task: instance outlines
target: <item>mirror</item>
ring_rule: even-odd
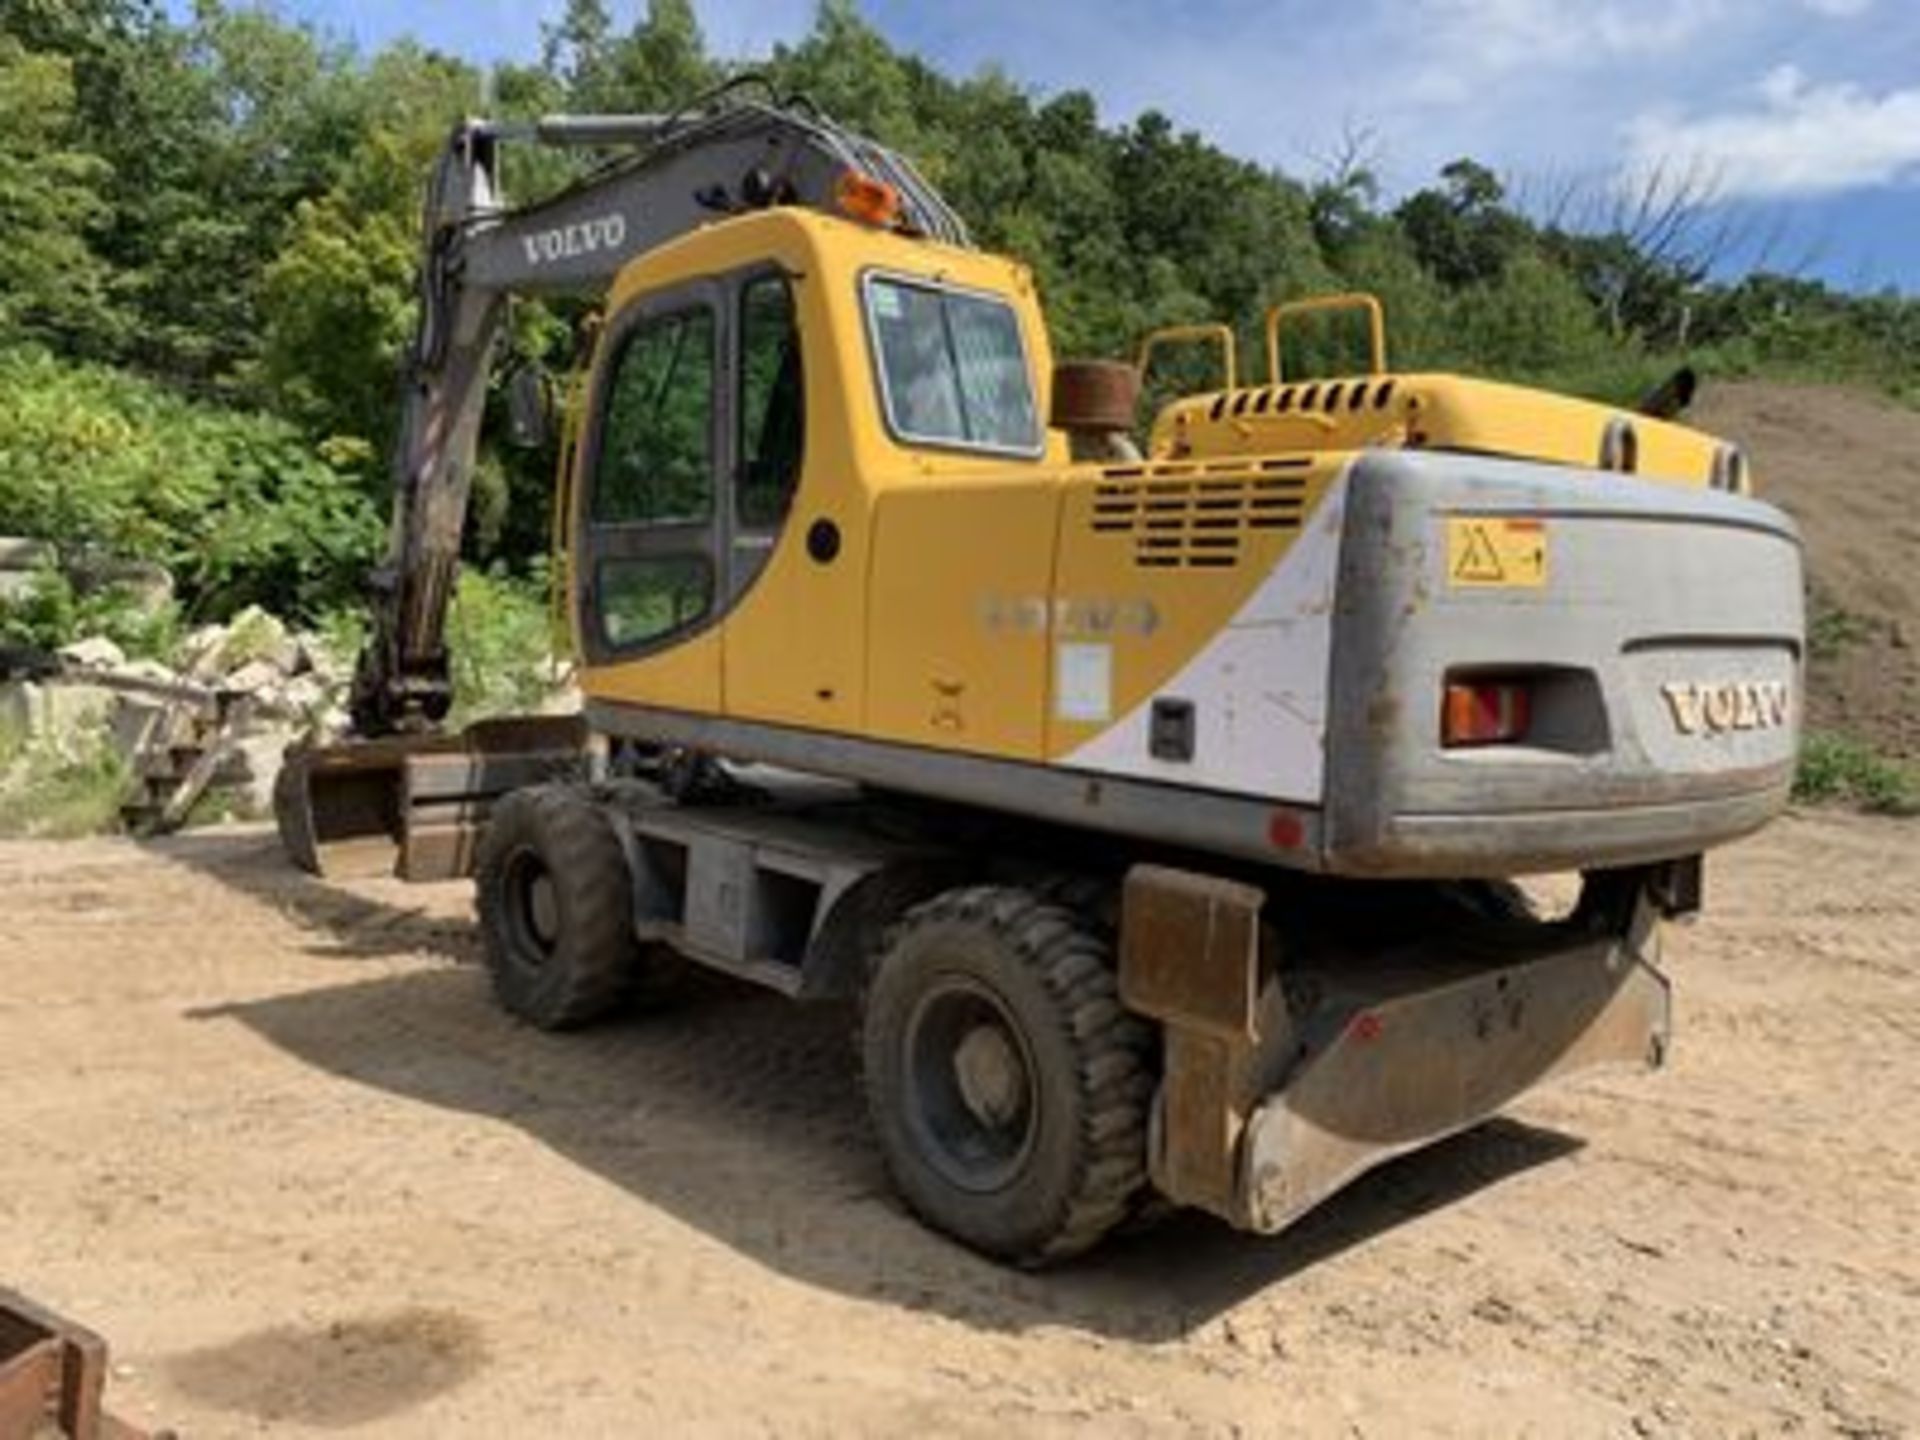
[[[521,363],[510,372],[506,385],[509,442],[520,449],[539,450],[547,446],[553,434],[555,402],[553,386],[549,376],[534,363]]]

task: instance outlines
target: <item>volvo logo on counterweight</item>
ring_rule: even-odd
[[[1723,733],[1731,731],[1776,729],[1786,725],[1790,708],[1790,690],[1787,682],[1741,682],[1716,684],[1670,683],[1660,686],[1676,729],[1686,735]]]

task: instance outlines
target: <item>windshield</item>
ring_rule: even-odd
[[[1015,312],[1009,304],[991,297],[883,276],[870,276],[865,284],[868,318],[876,352],[882,399],[891,429],[902,440],[1003,452],[1038,454],[1041,440],[1031,380]]]

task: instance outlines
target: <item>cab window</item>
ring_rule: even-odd
[[[864,297],[886,422],[896,437],[909,442],[1003,453],[1038,454],[1042,440],[1029,368],[1015,311],[1005,301],[983,294],[889,276],[870,275],[865,282]]]
[[[657,556],[612,557],[599,562],[597,588],[602,636],[610,647],[622,649],[643,645],[687,627],[706,615],[712,605],[713,569],[704,555],[669,554]]]
[[[773,274],[753,278],[740,289],[739,326],[737,520],[744,529],[774,529],[784,520],[799,480],[804,443],[804,393],[801,351],[791,287],[785,275]]]
[[[699,522],[712,511],[713,467],[711,451],[714,378],[714,327],[712,311],[703,307],[657,317],[638,326],[623,345],[608,391],[593,489],[592,519],[599,524]]]
[[[715,517],[714,451],[716,310],[703,304],[652,315],[636,324],[620,342],[601,393],[598,438],[591,469],[585,566],[591,578],[588,620],[603,650],[628,652],[657,645],[704,621],[714,609],[716,584],[711,538]]]

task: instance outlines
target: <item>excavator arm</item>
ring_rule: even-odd
[[[431,731],[446,717],[452,697],[444,621],[455,581],[492,358],[512,297],[602,292],[632,258],[726,214],[788,203],[833,210],[849,181],[879,180],[898,197],[898,228],[951,244],[970,246],[965,225],[906,159],[833,123],[804,102],[741,98],[737,81],[690,109],[671,115],[555,116],[521,124],[468,120],[456,127],[430,178],[424,212],[417,329],[403,365],[404,402],[392,463],[393,511],[386,557],[371,576],[372,632],[356,670],[350,708],[355,732],[366,737]],[[511,143],[594,150],[613,157],[563,192],[522,208],[510,208],[501,191],[501,153]]]

